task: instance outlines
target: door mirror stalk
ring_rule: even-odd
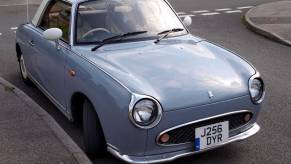
[[[55,41],[57,51],[58,50],[62,49],[61,48],[59,40],[60,39],[56,40]]]
[[[63,33],[61,29],[57,28],[50,28],[46,30],[43,33],[43,37],[46,39],[51,41],[55,41],[56,45],[56,47],[59,51],[60,49],[60,44],[59,39],[62,37]]]

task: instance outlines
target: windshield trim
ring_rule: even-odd
[[[95,45],[101,42],[98,41],[92,42],[78,42],[77,39],[77,30],[78,12],[79,6],[83,4],[84,3],[92,1],[93,0],[85,0],[83,1],[82,1],[76,5],[74,15],[74,20],[73,18],[74,23],[73,28],[74,26],[73,34],[72,45]],[[170,35],[166,38],[171,38],[176,37],[185,36],[189,34],[190,34],[189,30],[184,24],[182,20],[178,15],[177,13],[172,6],[168,1],[169,0],[162,0],[171,10],[176,16],[182,25],[185,30],[185,33],[172,36],[174,35]],[[160,36],[156,35],[158,36],[143,37],[129,38],[125,39],[121,42],[118,43],[132,42],[141,41],[151,40],[155,40]],[[116,44],[115,42],[113,43],[108,43],[111,44]]]

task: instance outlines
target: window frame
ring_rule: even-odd
[[[72,9],[70,11],[71,13],[69,24],[69,30],[68,41],[66,41],[63,37],[59,39],[63,42],[69,45],[72,41],[72,40],[71,36],[73,31],[72,32],[72,27],[73,21],[72,23],[73,17],[73,4],[68,1],[64,0],[52,0],[50,1],[49,1],[43,10],[42,15],[39,17],[38,24],[34,26],[39,29],[43,32],[47,30],[42,27],[41,28],[41,24],[44,18],[47,13],[49,8],[50,8],[52,3],[57,4],[55,3],[59,3],[58,2],[68,6]]]
[[[93,0],[83,0],[76,4],[76,5],[74,9],[74,19],[72,20],[73,26],[72,30],[73,34],[71,40],[72,38],[72,45],[94,45],[99,42],[92,43],[94,42],[84,42],[78,43],[77,40],[77,30],[78,12],[79,6],[83,4],[84,3],[92,1]],[[190,32],[188,28],[184,24],[182,20],[178,15],[177,13],[171,5],[167,0],[162,0],[174,13],[178,19],[179,20],[186,31],[185,32],[187,33],[177,36],[172,36],[175,37],[184,36],[190,34]],[[130,42],[139,41],[152,40],[157,38],[149,37],[148,38],[132,39],[128,39],[122,42]],[[107,0],[107,4],[108,2],[108,0]],[[171,38],[170,36],[169,38]]]
[[[74,17],[75,17],[73,21],[74,21],[73,24],[74,22],[74,27],[73,31],[74,29],[73,38],[73,45],[94,45],[98,42],[93,43],[91,42],[86,42],[78,43],[77,40],[77,27],[78,29],[77,25],[78,27],[77,21],[78,23],[78,12],[80,5],[84,4],[82,3],[86,3],[94,0],[85,0],[80,2],[76,5],[75,10],[75,12]],[[107,7],[109,2],[108,0],[104,0],[106,1],[106,2]]]

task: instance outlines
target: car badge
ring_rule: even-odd
[[[210,98],[211,100],[214,96],[212,92],[213,91],[208,91],[209,100]]]

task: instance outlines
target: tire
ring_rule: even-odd
[[[31,86],[32,84],[31,80],[29,79],[27,71],[25,64],[25,63],[22,53],[19,58],[19,66],[21,77],[23,81],[26,85]]]
[[[84,147],[86,154],[90,157],[95,157],[103,155],[106,151],[106,144],[104,135],[102,130],[101,125],[96,112],[92,104],[87,100],[86,99],[83,105],[83,131]]]

